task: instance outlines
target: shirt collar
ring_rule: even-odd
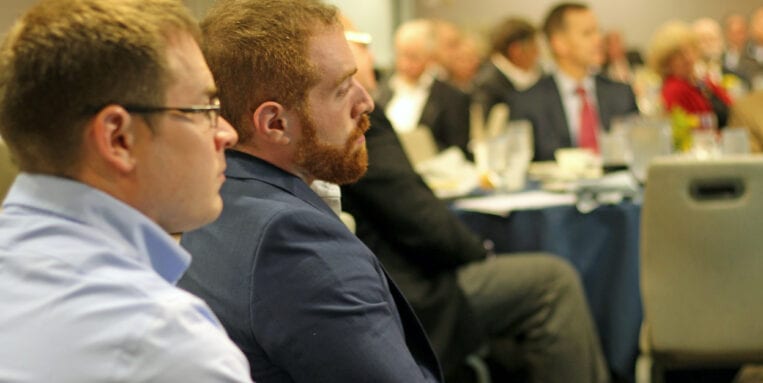
[[[428,90],[432,85],[436,78],[433,71],[431,69],[424,72],[419,78],[415,84],[411,84],[403,80],[399,75],[395,74],[390,78],[390,84],[391,88],[395,91],[408,90]]]
[[[503,55],[496,53],[491,56],[491,61],[498,69],[502,73],[510,80],[517,90],[523,90],[528,88],[537,82],[540,76],[540,72],[537,70],[533,70],[527,71],[515,65]]]
[[[16,178],[3,204],[4,209],[22,208],[28,210],[42,211],[69,221],[81,223],[103,232],[112,239],[132,249],[137,261],[149,265],[163,278],[174,285],[190,265],[191,255],[181,247],[159,226],[137,210],[112,196],[78,181],[54,176],[20,173]]]
[[[575,80],[557,69],[554,73],[554,78],[561,94],[565,96],[576,95],[578,86],[582,85],[585,90],[589,98],[594,94],[595,86],[594,77],[591,75],[584,77],[582,81]]]

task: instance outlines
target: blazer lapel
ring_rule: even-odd
[[[226,155],[227,167],[225,172],[227,177],[241,179],[252,179],[267,183],[273,186],[281,189],[295,196],[316,208],[327,213],[331,216],[338,220],[340,220],[327,204],[301,179],[263,160],[249,154],[234,150],[226,150]]]
[[[569,130],[569,125],[567,119],[565,110],[563,105],[561,93],[553,76],[547,76],[548,81],[546,85],[546,101],[549,106],[548,110],[552,125],[556,129],[556,134],[559,140],[557,147],[569,147],[573,145]]]
[[[439,87],[438,80],[435,80],[432,85],[429,92],[426,102],[423,108],[419,122],[420,125],[424,125],[433,130],[434,131],[436,121],[437,117],[440,113],[441,107],[441,103],[436,99],[436,95],[440,94],[438,88]]]
[[[609,125],[611,117],[612,105],[611,103],[612,97],[607,86],[608,84],[601,80],[598,74],[595,78],[595,88],[597,103],[597,109],[599,121],[599,128],[609,132]]]

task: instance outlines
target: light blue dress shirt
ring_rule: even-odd
[[[215,316],[204,302],[173,285],[190,264],[190,255],[157,225],[131,207],[104,193],[81,183],[61,178],[22,173],[18,176],[5,201],[0,216],[0,382],[250,382],[250,371],[243,355],[228,338]]]

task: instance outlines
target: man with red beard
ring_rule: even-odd
[[[341,184],[354,182],[366,172],[367,162],[364,133],[369,127],[367,115],[374,109],[373,101],[353,76],[358,71],[334,8],[316,0],[222,0],[213,7],[202,24],[203,48],[220,90],[222,114],[232,123],[241,140],[227,154],[226,180],[220,192],[225,206],[219,219],[209,226],[184,234],[181,244],[194,254],[194,263],[179,284],[206,300],[250,362],[252,377],[258,382],[442,382],[439,365],[424,332],[412,310],[371,251],[346,228],[332,210],[309,187],[315,179]]]

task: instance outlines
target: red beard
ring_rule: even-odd
[[[336,146],[319,141],[315,125],[311,117],[302,112],[301,120],[303,128],[303,138],[298,144],[296,161],[298,166],[308,175],[317,179],[341,185],[355,182],[366,173],[368,165],[368,159],[365,142],[358,147],[358,142],[371,125],[368,116],[364,114],[361,118],[357,126],[343,146]]]

